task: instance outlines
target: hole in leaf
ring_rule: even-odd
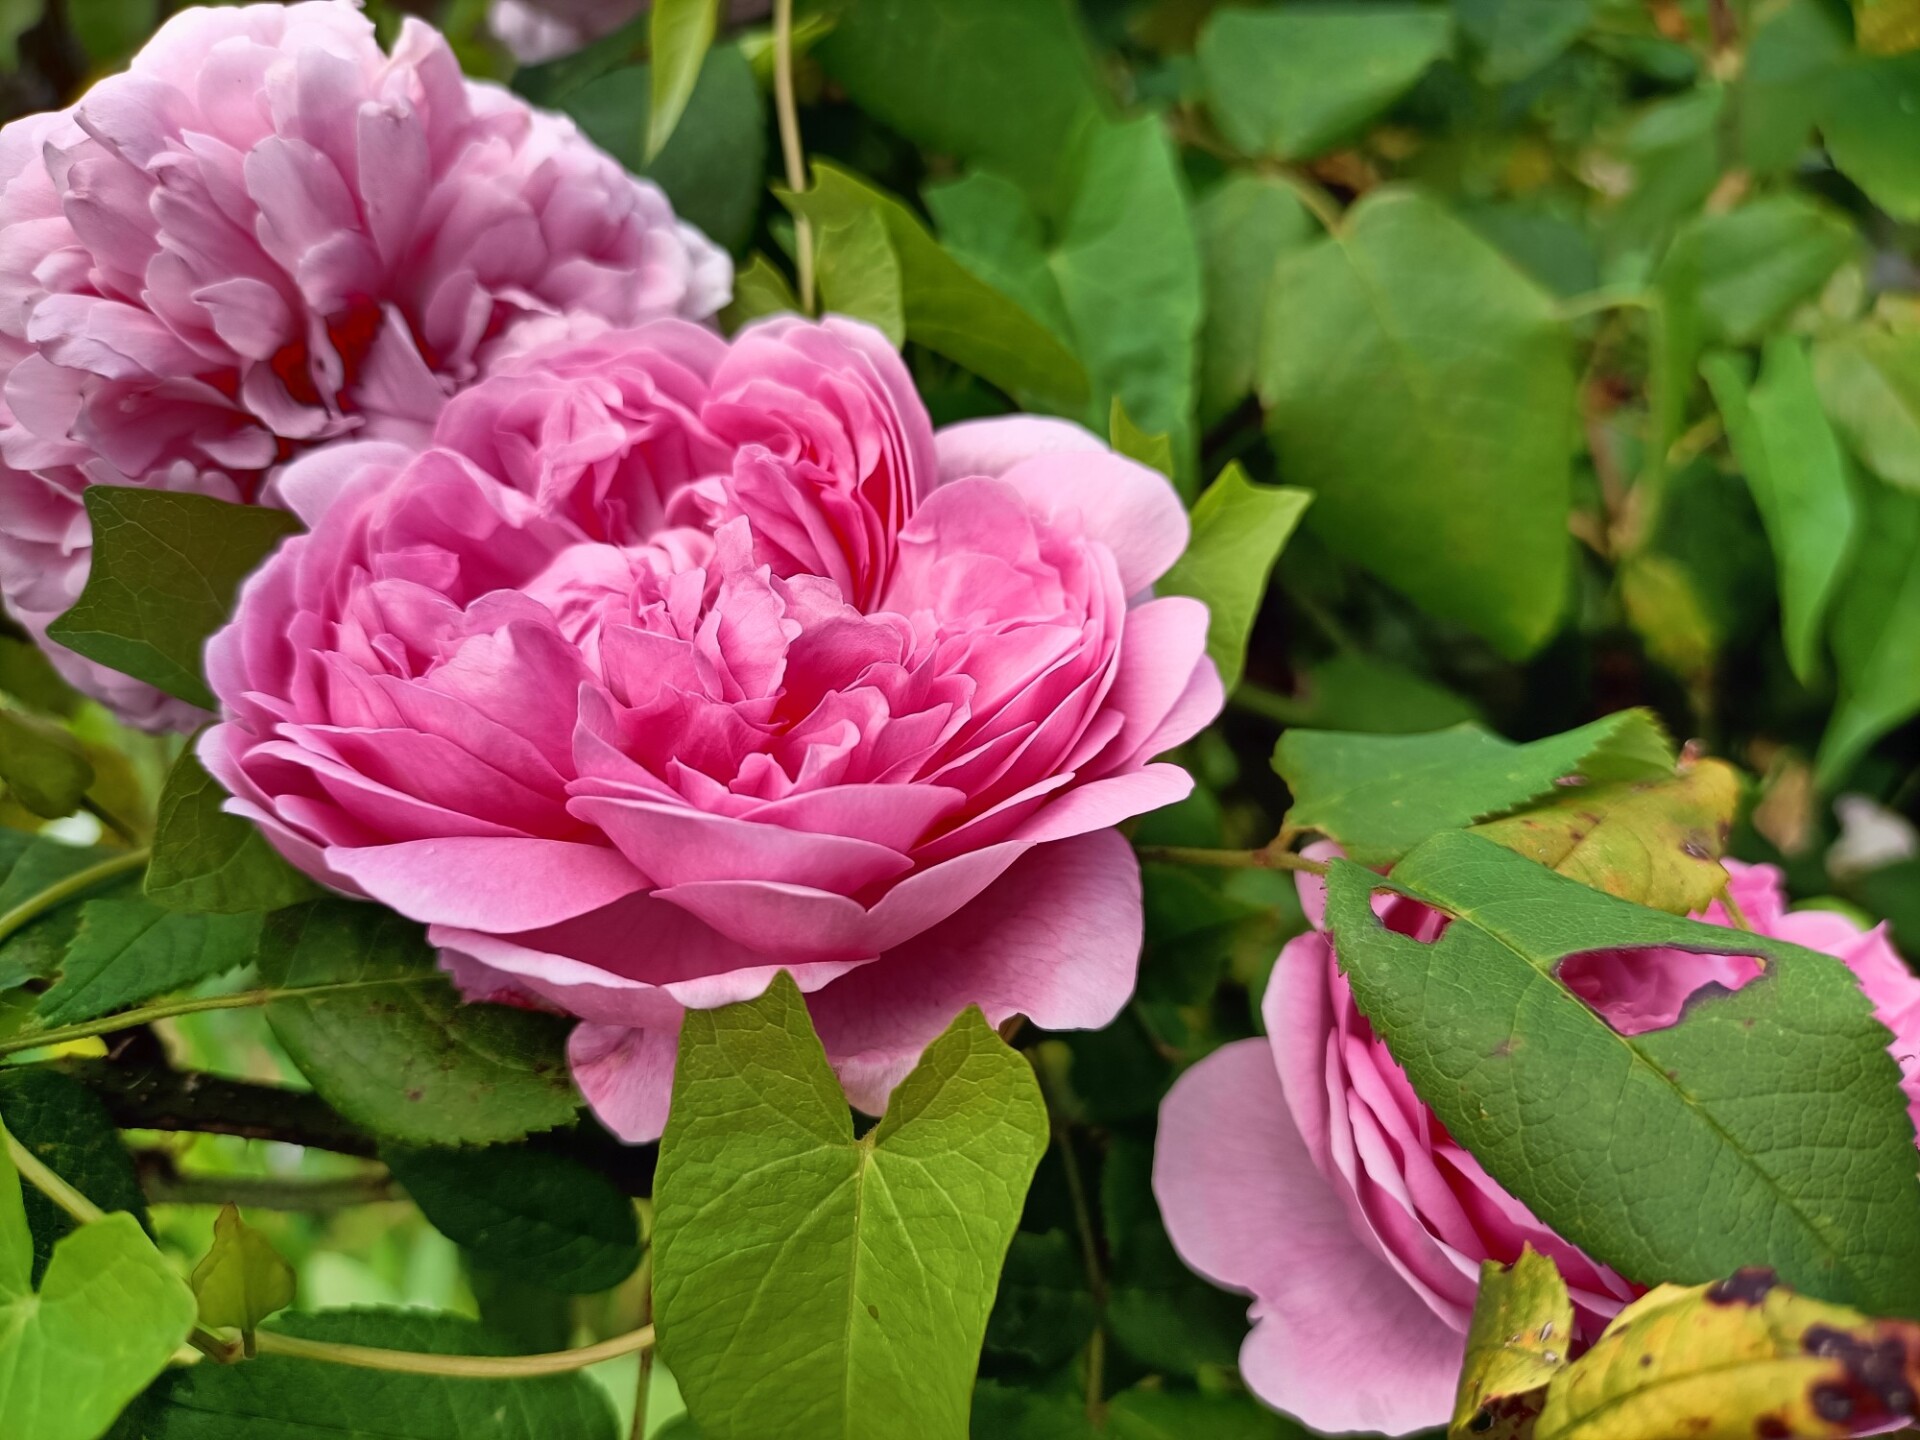
[[[1765,971],[1764,963],[1755,956],[1703,953],[1665,947],[1634,947],[1581,952],[1564,957],[1556,968],[1557,977],[1620,1035],[1633,1036],[1675,1025],[1692,1003],[1739,990]]]
[[[1379,889],[1374,891],[1371,898],[1373,911],[1384,928],[1423,943],[1431,943],[1439,939],[1454,918],[1438,909],[1390,890]]]

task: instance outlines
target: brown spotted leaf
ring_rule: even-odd
[[[1920,1323],[1869,1318],[1854,1310],[1817,1301],[1777,1285],[1771,1271],[1749,1270],[1708,1286],[1661,1286],[1622,1312],[1587,1353],[1553,1378],[1534,1432],[1535,1440],[1734,1440],[1843,1437],[1887,1430],[1915,1417],[1920,1374]]]
[[[1686,764],[1670,779],[1633,781],[1568,789],[1541,805],[1474,827],[1478,833],[1584,884],[1626,900],[1682,915],[1699,911],[1721,895],[1728,880],[1720,859],[1739,797],[1740,782],[1734,769],[1721,761],[1706,759]]]
[[[1511,1267],[1492,1260],[1482,1264],[1479,1290],[1466,1343],[1466,1352],[1449,1440],[1524,1440],[1533,1434],[1549,1382],[1566,1364],[1574,1317],[1568,1291],[1552,1260],[1528,1247]]]

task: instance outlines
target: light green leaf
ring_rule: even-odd
[[[1260,385],[1282,477],[1316,492],[1310,525],[1329,546],[1377,573],[1435,615],[1468,625],[1513,658],[1531,654],[1557,629],[1572,563],[1567,533],[1575,380],[1570,341],[1550,298],[1475,233],[1417,192],[1382,189],[1356,206],[1333,237],[1281,256],[1264,330]]]
[[[1920,494],[1872,482],[1863,487],[1857,543],[1834,607],[1830,634],[1840,692],[1818,753],[1816,771],[1823,788],[1834,789],[1876,740],[1920,711],[1920,580]]]
[[[1211,425],[1224,418],[1252,393],[1259,353],[1260,331],[1272,275],[1280,255],[1315,238],[1318,228],[1292,189],[1282,181],[1252,172],[1234,171],[1199,200],[1193,212],[1203,270],[1205,311],[1200,350],[1199,411],[1203,424]]]
[[[652,79],[644,159],[651,164],[670,139],[692,95],[703,64],[718,27],[720,0],[653,0],[650,22],[650,60]]]
[[[1734,85],[1733,112],[1740,131],[1742,160],[1762,175],[1790,171],[1810,150],[1815,126],[1834,72],[1854,58],[1844,18],[1819,0],[1783,0],[1751,12],[1743,31],[1745,58]]]
[[[1920,219],[1920,74],[1920,51],[1861,60],[1830,72],[1818,111],[1818,122],[1833,164],[1894,219],[1910,222]]]
[[[571,1122],[579,1103],[564,1058],[565,1022],[551,1015],[498,1005],[464,1004],[436,967],[421,928],[375,905],[328,899],[279,911],[267,919],[256,959],[265,982],[277,988],[353,985],[341,991],[276,999],[265,1008],[274,1033],[317,1091],[345,1117],[386,1138],[421,1145],[490,1144]]]
[[[1594,19],[1595,0],[1454,0],[1453,4],[1461,29],[1479,53],[1478,74],[1487,84],[1500,85],[1524,79],[1553,61],[1584,33]]]
[[[268,507],[233,504],[190,493],[96,485],[84,493],[94,543],[88,579],[77,603],[49,626],[48,635],[70,649],[204,708],[216,703],[201,674],[201,652],[207,638],[225,623],[240,583],[282,539],[302,528],[293,515]]]
[[[213,915],[165,910],[140,897],[91,899],[81,907],[79,928],[67,952],[59,979],[40,999],[36,1016],[42,1024],[57,1025],[91,1019],[232,970],[249,961],[260,933],[261,917],[256,914]]]
[[[783,313],[799,313],[799,303],[787,278],[764,254],[757,252],[735,273],[733,299],[720,315],[721,323],[730,335],[752,321],[768,315]]]
[[[194,1325],[194,1297],[129,1213],[109,1214],[60,1240],[36,1292],[29,1279],[33,1247],[23,1203],[22,1182],[11,1160],[0,1145],[0,1434],[34,1440],[98,1440],[122,1410],[163,1368]]]
[[[1530,1435],[1532,1424],[1544,1403],[1547,1384],[1566,1366],[1574,1335],[1573,1311],[1568,1289],[1551,1259],[1524,1244],[1521,1256],[1511,1266],[1483,1260],[1453,1417],[1448,1430],[1449,1440],[1519,1440]]]
[[[881,325],[898,344],[900,334],[943,355],[1004,390],[1049,409],[1078,412],[1086,405],[1089,391],[1085,368],[1048,327],[947,253],[906,205],[851,173],[828,163],[814,166],[814,187],[800,196],[782,195],[789,207],[809,214],[823,229],[881,224],[881,241],[889,248],[880,266],[894,265],[897,314]],[[830,308],[858,314],[833,300],[839,277],[829,273],[829,257],[822,251],[821,282]],[[835,260],[854,286],[878,286],[876,281],[862,280],[854,266],[858,258],[850,235],[844,260]]]
[[[1812,296],[1859,247],[1859,237],[1845,217],[1831,208],[1797,194],[1785,193],[1762,198],[1728,213],[1701,217],[1678,234],[1660,270],[1660,285],[1673,304],[1693,311],[1703,339],[1745,345],[1761,338],[1795,306]]]
[[[1244,153],[1284,159],[1310,158],[1351,134],[1398,99],[1451,45],[1451,19],[1444,9],[1418,5],[1349,3],[1269,10],[1226,8],[1215,12],[1199,36],[1196,54],[1212,112],[1224,136]]]
[[[1357,1003],[1446,1129],[1556,1234],[1621,1273],[1693,1283],[1762,1262],[1808,1293],[1888,1314],[1920,1314],[1920,1206],[1914,1206],[1914,1139],[1886,1030],[1841,960],[1750,932],[1708,925],[1633,906],[1558,875],[1479,836],[1455,832],[1433,837],[1384,879],[1351,861],[1335,861],[1328,876],[1328,924]],[[1741,989],[1697,998],[1674,1026],[1623,1036],[1556,978],[1557,966],[1574,952],[1665,947],[1755,957],[1763,970]],[[1437,939],[1427,943],[1385,928],[1370,902],[1382,887],[1435,907],[1453,918]]]
[[[148,1223],[146,1204],[133,1163],[106,1107],[90,1090],[68,1076],[40,1066],[0,1067],[0,1122],[43,1163],[104,1211],[127,1211],[142,1227]],[[33,1267],[36,1282],[52,1256],[56,1242],[75,1228],[71,1217],[35,1188],[25,1193],[26,1212],[33,1239]]]
[[[884,1120],[856,1140],[846,1104],[791,978],[782,972],[761,999],[715,1011],[689,1011],[683,1025],[673,1099],[656,1180],[656,1307],[663,1354],[707,1440],[762,1440],[766,1437],[964,1440],[979,1348],[998,1276],[1031,1177],[1048,1140],[1045,1109],[1029,1067],[970,1009],[929,1046],[915,1070],[895,1089]]]
[[[1274,564],[1314,496],[1302,489],[1254,485],[1236,461],[1201,495],[1192,512],[1193,535],[1185,552],[1157,586],[1156,593],[1190,595],[1209,606],[1208,650],[1229,693],[1239,681],[1245,662],[1247,644]]]
[[[1859,459],[1883,480],[1909,490],[1920,491],[1920,331],[1859,326],[1824,336],[1814,343],[1812,353],[1813,374],[1825,411]]]
[[[515,1380],[454,1378],[392,1373],[265,1353],[235,1366],[203,1364],[170,1371],[151,1392],[152,1433],[167,1440],[617,1440],[617,1421],[605,1391],[583,1372]],[[279,1316],[266,1328],[311,1340],[440,1354],[502,1355],[513,1352],[498,1336],[463,1317],[417,1310],[354,1309]]]
[[[0,704],[0,783],[11,797],[32,814],[51,820],[72,814],[94,782],[94,770],[79,743],[61,727]]]
[[[1155,470],[1169,479],[1173,478],[1174,467],[1171,437],[1164,433],[1149,435],[1132,422],[1118,396],[1113,400],[1108,423],[1109,444],[1115,452]]]
[[[1242,690],[1241,701],[1283,724],[1321,730],[1345,730],[1379,734],[1408,734],[1436,730],[1483,718],[1474,705],[1456,693],[1407,668],[1358,652],[1344,652],[1300,669],[1292,696]]]
[[[1273,763],[1295,798],[1286,818],[1289,827],[1317,831],[1341,844],[1349,857],[1365,865],[1382,865],[1400,857],[1433,834],[1504,814],[1550,793],[1571,777],[1597,783],[1664,778],[1675,760],[1668,739],[1649,711],[1628,709],[1554,737],[1517,745],[1472,724],[1423,735],[1375,735],[1291,730],[1281,737]]]
[[[1782,612],[1782,638],[1793,671],[1803,684],[1811,684],[1821,667],[1820,642],[1827,608],[1837,587],[1853,534],[1854,508],[1842,450],[1824,414],[1804,345],[1797,338],[1781,335],[1768,340],[1760,380],[1748,391],[1738,362],[1726,355],[1711,356],[1702,368],[1722,415],[1731,445],[1745,475],[1775,555]]]
[[[213,1245],[192,1273],[190,1283],[198,1304],[200,1322],[208,1327],[237,1329],[247,1336],[251,1353],[251,1333],[268,1317],[294,1303],[296,1282],[294,1271],[266,1237],[243,1220],[236,1206],[228,1203],[215,1218]]]
[[[224,914],[273,910],[318,896],[319,889],[278,855],[253,823],[221,809],[227,793],[206,771],[189,744],[170,768],[159,803],[157,828],[143,889],[148,898],[169,909]]]
[[[817,273],[823,310],[854,317],[878,328],[896,348],[904,343],[906,332],[902,266],[881,216],[873,208],[845,203],[840,195],[823,195],[816,191],[798,193],[782,190],[776,194],[791,212],[813,220]]]
[[[821,63],[860,108],[924,148],[995,168],[1020,183],[1045,211],[1069,188],[1072,157],[1080,132],[1106,110],[1102,89],[1073,7],[1065,0],[865,0],[842,11],[835,27],[815,48]]]
[[[640,1235],[632,1201],[598,1171],[570,1156],[521,1144],[470,1149],[385,1147],[382,1156],[410,1197],[438,1230],[462,1246],[478,1264],[531,1279],[550,1291],[587,1294],[612,1288],[631,1275],[640,1262]]]

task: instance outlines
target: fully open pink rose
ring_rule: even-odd
[[[1153,1181],[1169,1234],[1187,1264],[1217,1283],[1253,1294],[1254,1328],[1240,1353],[1243,1374],[1256,1395],[1319,1430],[1405,1433],[1445,1424],[1451,1412],[1482,1260],[1515,1261],[1526,1243],[1553,1257],[1571,1286],[1578,1322],[1589,1338],[1640,1289],[1555,1236],[1447,1134],[1358,1011],[1323,932],[1324,884],[1303,876],[1300,890],[1316,929],[1284,947],[1262,1005],[1269,1037],[1227,1045],[1183,1074],[1163,1103]],[[1920,1123],[1920,985],[1878,929],[1863,931],[1838,913],[1786,910],[1776,869],[1728,862],[1733,897],[1755,930],[1844,959],[1890,1030],[1914,1116]],[[1758,971],[1749,958],[1640,950],[1583,955],[1567,982],[1617,1029],[1628,1035],[1675,1023],[1688,996],[1710,982],[1737,989]],[[1384,897],[1375,903],[1386,925],[1425,938],[1438,934],[1443,917],[1412,900]],[[1717,902],[1702,918],[1725,926],[1729,918]]]
[[[498,88],[465,80],[441,35],[409,18],[390,58],[352,4],[318,3],[187,10],[165,23],[123,73],[99,82],[70,110],[27,117],[0,130],[0,596],[35,635],[75,600],[88,570],[89,530],[79,495],[88,484],[141,484],[252,502],[274,468],[307,448],[348,435],[422,443],[449,394],[474,380],[524,323],[554,317],[621,327],[664,315],[711,316],[731,287],[727,256],[675,217],[659,189],[624,172],[560,117],[535,111]],[[49,645],[64,672],[138,723],[189,724],[193,710]]]
[[[781,968],[794,974],[850,1096],[875,1110],[934,1035],[970,1002],[996,1023],[1020,1012],[1051,1028],[1103,1025],[1130,993],[1141,940],[1139,870],[1115,823],[1185,796],[1189,777],[1152,757],[1198,732],[1220,708],[1202,604],[1150,590],[1186,544],[1187,520],[1168,482],[1064,422],[1013,417],[933,432],[900,361],[878,332],[846,321],[773,320],[727,342],[677,321],[526,354],[446,407],[432,448],[415,457],[376,443],[316,453],[287,471],[283,494],[311,523],[246,584],[234,623],[209,645],[209,675],[226,717],[202,742],[201,756],[287,856],[322,880],[422,920],[470,996],[542,1004],[581,1017],[571,1046],[576,1075],[603,1120],[630,1139],[660,1133],[682,1013],[758,995]]]

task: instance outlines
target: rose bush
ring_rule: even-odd
[[[967,1004],[1059,1028],[1105,1024],[1129,995],[1141,943],[1140,871],[1115,823],[1188,794],[1187,774],[1152,757],[1198,732],[1222,703],[1201,603],[1150,589],[1184,547],[1188,522],[1169,482],[1065,422],[1016,417],[933,430],[902,363],[878,331],[848,322],[774,319],[727,341],[672,320],[525,353],[450,404],[420,455],[376,442],[316,453],[288,470],[284,493],[313,529],[289,541],[246,585],[233,623],[210,644],[207,667],[225,719],[202,740],[202,759],[287,856],[322,881],[422,920],[469,996],[545,1005],[581,1018],[570,1049],[577,1080],[605,1122],[630,1140],[661,1132],[681,1014],[758,995],[781,967],[793,972],[850,1097],[876,1111],[928,1041]]]
[[[1254,1295],[1254,1327],[1241,1352],[1241,1370],[1255,1394],[1320,1431],[1376,1430],[1398,1435],[1445,1424],[1451,1414],[1482,1260],[1512,1263],[1527,1244],[1551,1257],[1569,1283],[1579,1327],[1588,1341],[1641,1289],[1560,1239],[1492,1178],[1426,1107],[1355,1004],[1323,926],[1325,882],[1303,874],[1298,888],[1314,929],[1286,944],[1261,1004],[1268,1035],[1223,1046],[1180,1077],[1162,1105],[1153,1180],[1169,1235],[1186,1262],[1215,1282]],[[1884,925],[1866,931],[1835,911],[1787,911],[1778,869],[1728,861],[1731,898],[1755,931],[1836,956],[1852,969],[1892,1037],[1914,1121],[1920,1126],[1920,984],[1889,943]],[[1565,961],[1561,977],[1618,1031],[1631,1035],[1673,1024],[1690,996],[1709,983],[1736,989],[1759,972],[1752,959],[1672,950],[1592,951]],[[1446,922],[1437,911],[1402,896],[1375,902],[1386,926],[1430,941]],[[1720,926],[1734,923],[1718,901],[1701,918]],[[1318,845],[1308,851],[1323,858],[1339,851]]]
[[[162,26],[125,72],[101,81],[70,109],[22,118],[0,131],[0,596],[35,636],[76,599],[88,570],[89,530],[80,495],[88,484],[138,484],[244,501],[261,500],[274,469],[304,449],[346,436],[424,441],[449,393],[473,381],[531,318],[629,326],[665,314],[707,318],[726,302],[731,281],[728,257],[675,216],[657,187],[624,172],[565,120],[464,76],[440,33],[409,18],[389,58],[351,4],[316,3],[188,10]],[[51,644],[47,647],[68,677],[149,727],[191,725],[197,711]]]

